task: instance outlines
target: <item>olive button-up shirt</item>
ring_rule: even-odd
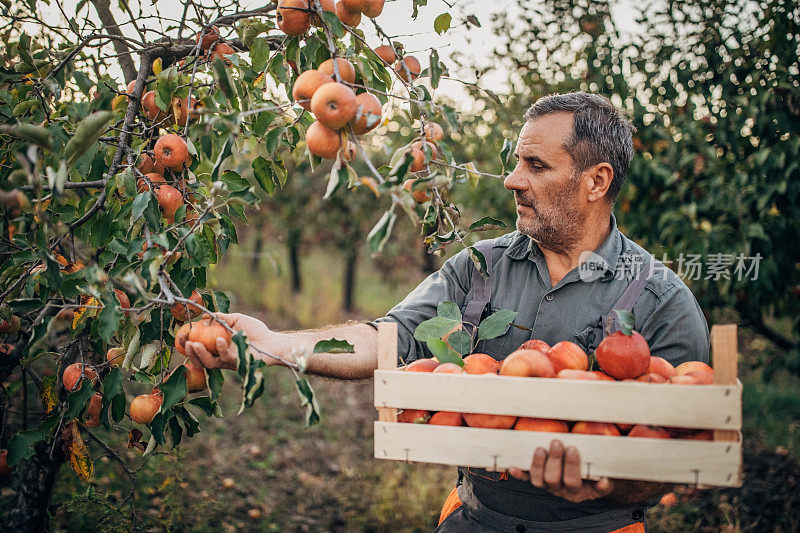
[[[612,214],[609,235],[594,254],[597,272],[590,277],[576,267],[553,287],[544,256],[536,243],[518,230],[492,240],[494,267],[490,277],[491,293],[490,312],[506,308],[519,313],[513,323],[531,330],[510,327],[502,337],[478,344],[478,350],[501,360],[529,339],[541,339],[551,345],[560,341],[573,341],[591,353],[602,338],[604,333],[599,317],[609,314],[639,268],[651,261],[655,268],[641,295],[632,310],[635,320],[634,329],[642,334],[650,346],[651,354],[665,358],[674,365],[690,360],[708,361],[709,345],[708,327],[702,311],[690,290],[676,274],[657,261],[645,250],[619,232]],[[446,300],[455,303],[463,312],[473,296],[473,282],[479,274],[465,249],[446,261],[442,268],[428,277],[402,301],[376,322],[391,320],[398,324],[399,344],[398,353],[401,364],[430,355],[426,345],[414,339],[414,330],[421,322],[436,316],[438,304]]]

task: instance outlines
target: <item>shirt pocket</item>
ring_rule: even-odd
[[[585,350],[588,355],[594,352],[603,338],[603,331],[602,322],[600,318],[594,323],[588,326],[575,334],[575,342]]]
[[[491,356],[497,360],[502,360],[512,351],[510,345],[514,331],[517,329],[510,325],[503,335],[492,339],[479,341],[475,349],[475,353],[484,353]],[[481,318],[481,322],[487,317],[500,310],[490,305]]]

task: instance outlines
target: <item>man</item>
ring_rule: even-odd
[[[652,352],[676,364],[689,360],[708,361],[709,340],[707,324],[692,294],[679,278],[618,231],[612,209],[633,156],[631,122],[607,99],[596,95],[581,92],[540,98],[527,112],[514,155],[518,163],[503,185],[513,192],[517,206],[517,231],[479,245],[493,269],[487,286],[464,250],[450,259],[382,319],[398,322],[400,356],[405,363],[427,354],[425,346],[412,338],[417,324],[436,315],[436,306],[443,301],[455,302],[465,313],[477,313],[476,321],[499,308],[518,311],[515,323],[529,327],[530,332],[512,327],[505,335],[479,345],[478,350],[502,359],[532,337],[549,343],[572,340],[591,352],[603,337],[604,318],[614,309],[626,307],[634,313],[636,329],[647,339]],[[646,506],[668,489],[661,484],[605,479],[596,482],[581,480],[579,451],[554,439],[549,448],[534,450],[529,472],[512,469],[507,474],[460,468],[457,488],[447,499],[438,531],[643,531]],[[355,346],[355,354],[314,354],[309,361],[308,373],[343,379],[370,378],[377,366],[376,329],[372,323],[335,326],[317,331],[285,333],[271,332],[261,321],[242,315],[223,315],[235,329],[244,329],[249,339],[270,353],[287,359],[297,348],[309,352],[317,341],[331,338],[346,339]],[[201,344],[186,342],[187,355],[208,367],[235,368],[235,347],[229,348],[219,340],[220,357],[212,357]]]

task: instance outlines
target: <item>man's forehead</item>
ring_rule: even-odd
[[[520,154],[530,150],[543,150],[557,152],[561,152],[573,130],[573,114],[564,112],[557,112],[534,118],[524,124],[519,136],[516,149]]]

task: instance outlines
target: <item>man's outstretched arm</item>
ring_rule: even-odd
[[[248,339],[258,350],[278,357],[283,360],[293,362],[299,354],[310,354],[306,373],[338,379],[354,380],[371,378],[377,366],[377,331],[365,323],[346,324],[313,330],[290,332],[276,332],[271,330],[261,321],[247,315],[237,313],[229,314],[219,313],[218,317],[224,320],[235,330],[242,330]],[[183,342],[187,356],[196,363],[207,368],[222,368],[235,369],[238,361],[238,350],[234,344],[228,345],[223,338],[217,339],[217,355],[211,354],[202,343],[192,342],[179,338],[178,343]],[[354,353],[327,353],[311,354],[316,343],[322,340],[333,339],[346,341],[354,346]],[[253,356],[264,361],[269,365],[282,365],[281,361],[255,351]]]

